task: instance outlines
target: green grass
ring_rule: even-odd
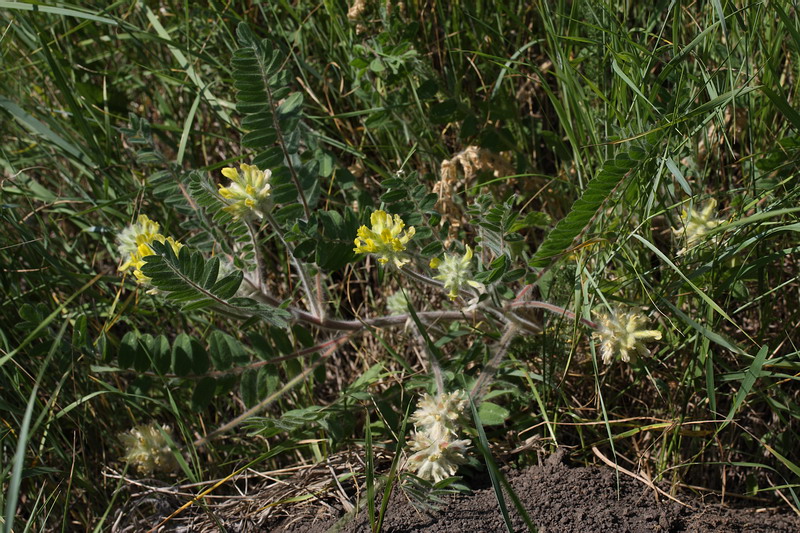
[[[800,453],[795,441],[800,429],[798,322],[798,205],[800,24],[789,4],[557,2],[407,2],[401,7],[372,2],[360,21],[349,21],[342,2],[294,2],[167,3],[157,10],[136,2],[40,6],[0,1],[0,392],[0,501],[7,529],[26,523],[31,531],[105,529],[132,496],[115,474],[124,471],[119,434],[152,421],[171,425],[181,468],[168,482],[175,485],[223,479],[260,456],[253,468],[266,472],[317,461],[356,445],[393,452],[409,405],[434,383],[415,353],[435,353],[449,389],[474,382],[503,331],[498,324],[463,321],[431,328],[426,345],[409,328],[336,338],[338,351],[315,345],[334,338],[312,326],[280,331],[265,323],[246,324],[217,312],[181,311],[178,304],[122,282],[114,237],[142,211],[205,256],[236,253],[224,229],[187,202],[191,170],[220,181],[219,168],[249,159],[254,150],[244,149],[232,60],[241,20],[284,52],[286,84],[303,95],[300,163],[318,160],[321,167],[316,211],[344,214],[357,205],[358,215],[320,230],[346,253],[355,233],[337,230],[364,222],[387,187],[407,192],[385,203],[418,212],[417,184],[429,193],[439,179],[440,163],[473,144],[508,156],[515,176],[501,179],[486,171],[456,188],[453,236],[466,243],[482,242],[483,267],[502,254],[521,277],[501,284],[500,296],[513,298],[526,283],[536,282],[530,293],[592,321],[592,311],[619,304],[642,309],[664,337],[638,363],[603,365],[586,328],[560,315],[524,314],[544,326],[543,334],[517,336],[495,377],[481,416],[485,440],[502,449],[515,448],[528,438],[541,437],[549,448],[568,445],[576,462],[594,463],[593,445],[623,465],[633,462],[655,479],[753,496],[799,509]],[[408,289],[417,313],[449,307],[445,296],[353,259],[321,258],[337,264],[324,278],[329,318],[377,317],[398,285]],[[285,248],[267,232],[257,244],[266,280],[282,300],[307,300]],[[700,252],[680,255],[680,213],[714,198],[723,222]],[[231,433],[213,433],[251,409],[257,414]],[[511,232],[498,231],[514,211],[532,217]],[[152,132],[131,132],[131,114],[148,121]],[[376,459],[369,469],[377,477],[396,472]],[[507,459],[522,467],[535,459],[524,453]],[[416,212],[418,231],[437,222]],[[303,236],[288,223],[277,213],[290,238]],[[180,376],[173,372],[175,357],[188,367]],[[378,480],[356,479],[375,493]],[[401,168],[411,182],[393,181]],[[436,232],[415,251],[445,235]]]

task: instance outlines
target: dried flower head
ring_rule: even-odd
[[[131,270],[138,283],[147,283],[151,279],[142,273],[141,268],[145,263],[144,258],[154,254],[152,247],[152,242],[169,243],[176,255],[183,245],[171,237],[166,237],[158,232],[160,226],[145,215],[140,215],[135,223],[128,226],[117,236],[118,248],[125,262],[119,267],[119,271]]]
[[[171,435],[171,429],[167,425],[159,427],[154,424],[137,426],[119,437],[126,449],[124,460],[134,466],[138,472],[144,475],[149,475],[155,472],[163,472],[168,473],[174,471],[178,465],[174,454],[170,448],[165,434]]]
[[[454,238],[462,223],[463,216],[462,209],[455,200],[458,195],[458,191],[471,186],[476,180],[480,172],[489,171],[497,178],[515,175],[511,152],[494,153],[490,150],[476,146],[470,146],[440,163],[440,179],[433,187],[433,192],[437,194],[439,198],[435,208],[442,216],[442,223],[450,222],[449,238]]]
[[[262,209],[264,209],[271,193],[271,186],[269,182],[271,175],[271,170],[261,170],[254,165],[240,164],[241,175],[237,169],[230,167],[222,169],[221,173],[232,182],[226,187],[219,184],[219,194],[225,198],[232,201],[223,209],[237,219],[245,217],[251,214],[256,214],[259,218],[263,217]]]
[[[457,436],[459,421],[468,402],[465,392],[460,390],[450,393],[446,393],[435,396],[425,393],[418,403],[417,409],[411,417],[418,431],[422,431],[432,440],[437,441]]]
[[[356,238],[354,242],[355,246],[354,251],[363,254],[372,253],[378,255],[378,261],[383,264],[392,261],[395,266],[400,268],[411,260],[405,253],[406,245],[415,234],[415,227],[409,227],[403,232],[405,225],[402,219],[396,213],[393,217],[384,211],[379,210],[372,213],[370,220],[372,225],[371,229],[366,226],[362,226],[358,229]]]
[[[685,235],[686,245],[677,253],[680,255],[684,254],[700,242],[709,231],[720,225],[723,221],[712,217],[717,204],[716,200],[710,199],[699,212],[694,209],[684,210],[681,216],[683,223],[683,227],[672,229],[676,235]]]
[[[456,254],[446,254],[443,260],[435,258],[430,261],[430,267],[438,270],[440,273],[432,278],[443,281],[445,288],[449,290],[448,295],[450,299],[456,299],[461,288],[465,284],[479,289],[483,289],[484,285],[472,279],[471,268],[471,261],[473,257],[472,249],[467,244],[464,256],[459,256]]]
[[[366,9],[366,0],[354,0],[353,4],[350,7],[347,14],[347,17],[349,21],[353,22],[357,20],[362,16]]]
[[[656,330],[646,330],[641,328],[646,324],[646,319],[639,314],[615,310],[610,314],[599,314],[597,318],[598,328],[593,334],[593,338],[598,339],[600,343],[602,359],[605,364],[610,364],[615,354],[619,354],[622,362],[629,362],[636,359],[637,355],[645,356],[650,354],[643,341],[648,339],[661,340],[661,333]]]

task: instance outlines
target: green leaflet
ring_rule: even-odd
[[[613,159],[606,161],[598,174],[588,184],[583,194],[573,205],[570,211],[551,231],[547,236],[528,264],[533,267],[544,267],[570,247],[575,239],[585,229],[601,206],[623,179],[627,177],[639,164],[645,153],[640,150],[633,150],[628,153],[621,153]]]

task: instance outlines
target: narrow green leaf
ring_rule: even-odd
[[[747,370],[732,404],[730,410],[722,427],[724,427],[731,422],[736,412],[737,412],[752,389],[766,360],[769,349],[767,345],[763,345],[755,357]]]
[[[12,9],[16,10],[46,13],[88,20],[114,26],[120,25],[116,20],[73,8],[65,8],[40,4],[36,4],[24,2],[18,2],[0,1],[0,8],[5,9]]]
[[[16,448],[11,465],[11,475],[8,480],[7,491],[5,498],[6,502],[3,533],[14,531],[13,526],[15,517],[17,513],[17,505],[24,466],[30,426],[39,387],[45,372],[59,345],[69,322],[64,320],[58,333],[55,337],[48,354],[40,368],[30,394],[22,421],[18,432]]]
[[[56,133],[46,125],[25,111],[12,101],[0,95],[0,106],[12,115],[17,121],[37,135],[42,137],[83,163],[93,168],[97,166],[91,159],[78,148]]]
[[[502,486],[500,479],[502,475],[497,466],[492,456],[490,446],[481,422],[479,413],[475,404],[470,396],[470,404],[474,422],[479,435],[478,447],[485,460],[486,465],[502,517],[507,530],[510,533],[514,532],[513,526],[508,511],[503,493]]]
[[[800,113],[788,102],[784,96],[766,87],[762,87],[761,89],[792,125],[796,131],[800,132]]]

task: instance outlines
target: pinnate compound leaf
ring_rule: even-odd
[[[219,267],[217,258],[207,262],[200,252],[192,251],[184,246],[177,256],[171,246],[156,241],[151,244],[155,254],[144,258],[145,264],[142,268],[142,272],[151,279],[150,283],[169,298],[184,305],[185,309],[213,308],[241,318],[259,318],[275,326],[284,327],[290,315],[284,310],[265,305],[248,298],[233,298],[242,281],[242,272],[236,272],[216,282],[209,287],[212,277],[216,277]]]
[[[616,158],[606,161],[599,173],[588,184],[583,194],[573,205],[569,213],[552,229],[529,262],[531,267],[545,267],[555,258],[565,252],[591,221],[599,209],[620,183],[636,169],[640,162],[638,157],[644,155],[641,151],[629,154],[620,154]]]

